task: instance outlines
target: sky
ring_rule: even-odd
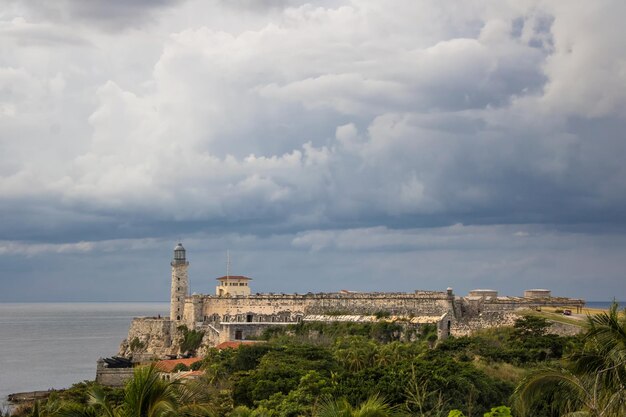
[[[444,290],[450,286],[460,296],[475,288],[494,288],[507,295],[519,295],[528,288],[549,288],[556,295],[596,300],[626,300],[626,162],[626,1],[566,1],[517,0],[459,1],[137,0],[1,0],[0,5],[0,301],[165,301],[169,299],[171,251],[180,240],[187,249],[191,292],[214,293],[216,277],[226,274],[226,250],[230,251],[231,273],[250,276],[254,292],[389,291]]]

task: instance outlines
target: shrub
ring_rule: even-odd
[[[135,352],[135,351],[143,349],[145,346],[145,344],[144,343],[140,341],[138,337],[136,337],[132,339],[130,343],[130,347],[131,351]]]
[[[377,311],[374,315],[377,319],[387,318],[391,316],[391,313],[388,311],[379,310],[381,311]]]
[[[188,371],[191,369],[189,367],[182,363],[178,363],[173,369],[173,372],[177,372]]]
[[[181,325],[176,328],[183,333],[183,338],[180,344],[180,349],[183,353],[186,352],[195,352],[200,346],[204,335],[204,331],[189,330],[185,325]]]

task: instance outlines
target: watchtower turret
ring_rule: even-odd
[[[181,243],[179,243],[174,249],[174,257],[171,263],[172,269],[171,297],[170,312],[170,319],[178,321],[182,320],[183,318],[185,299],[188,295],[188,267],[189,263],[186,259],[186,252]]]

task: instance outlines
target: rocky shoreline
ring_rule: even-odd
[[[7,397],[8,402],[15,405],[33,402],[37,400],[47,399],[51,394],[59,390],[51,389],[50,390],[40,391],[21,392],[9,394]]]

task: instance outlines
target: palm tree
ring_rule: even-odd
[[[371,366],[373,366],[377,350],[377,344],[366,338],[361,336],[348,336],[336,340],[337,347],[335,351],[335,358],[344,366],[349,370],[353,372],[357,372]]]
[[[178,404],[177,389],[178,381],[166,381],[161,379],[154,365],[147,367],[139,367],[134,373],[133,378],[129,381],[125,387],[125,394],[123,402],[120,409],[123,417],[163,417],[174,414]]]
[[[31,411],[29,414],[29,417],[56,417],[60,415],[63,409],[63,405],[54,394],[49,397],[47,401],[42,405],[39,400],[35,401],[35,402]]]
[[[202,417],[213,417],[212,408],[205,402],[201,392],[195,389],[193,384],[188,384],[178,380],[167,381],[160,378],[158,371],[154,365],[136,368],[132,379],[127,382],[124,389],[124,397],[122,403],[117,406],[111,402],[102,389],[94,388],[89,393],[90,400],[88,406],[83,406],[79,404],[67,404],[59,413],[59,417]]]
[[[516,389],[516,397],[519,410],[527,414],[534,403],[548,396],[555,407],[564,415],[580,417],[622,417],[626,415],[626,312],[621,318],[617,310],[617,304],[613,303],[608,313],[603,313],[588,317],[588,329],[585,335],[585,343],[582,350],[571,355],[564,367],[556,368],[547,368],[536,371],[527,376]]]
[[[564,416],[581,417],[621,417],[625,415],[626,395],[623,390],[619,391],[606,389],[598,375],[578,375],[565,368],[545,368],[532,373],[521,383],[516,390],[518,410],[524,415],[532,415],[532,407],[538,400],[548,398],[552,406]]]
[[[328,400],[322,401],[318,408],[314,412],[314,417],[397,417],[399,414],[396,408],[391,406],[379,396],[375,395],[369,398],[357,407],[353,407],[346,399],[332,400]]]
[[[583,350],[572,355],[573,368],[576,373],[598,374],[602,382],[605,386],[623,390],[626,389],[626,308],[620,316],[617,307],[617,303],[614,302],[608,312],[587,317],[588,330],[585,336],[586,344]]]

